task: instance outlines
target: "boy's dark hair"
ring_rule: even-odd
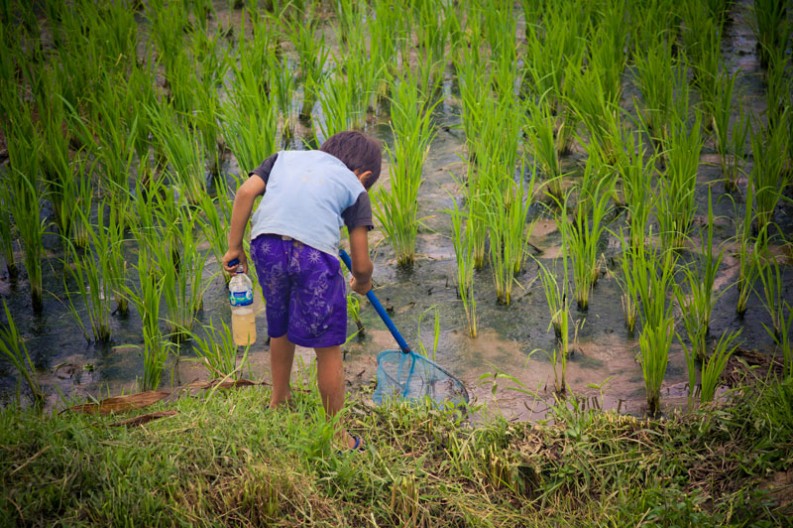
[[[344,131],[331,136],[320,146],[320,150],[334,156],[343,162],[349,170],[362,172],[371,171],[372,175],[367,182],[367,189],[373,185],[379,177],[381,171],[382,153],[382,147],[380,141],[357,131]]]

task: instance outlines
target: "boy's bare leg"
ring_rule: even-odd
[[[345,383],[341,346],[316,348],[318,386],[327,417],[335,416],[343,407],[345,398]],[[339,431],[339,438],[351,448],[355,445],[355,439],[342,427]]]
[[[295,344],[289,341],[286,335],[279,337],[270,339],[270,358],[272,382],[272,394],[270,404],[270,408],[274,408],[289,400],[291,396],[290,380],[295,348]]]

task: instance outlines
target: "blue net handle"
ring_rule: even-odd
[[[390,317],[372,290],[369,290],[366,295],[368,299],[389,330],[404,354],[410,354],[412,351],[410,347],[397,329]],[[344,249],[339,249],[339,254],[340,258],[352,273],[352,263],[350,257]]]

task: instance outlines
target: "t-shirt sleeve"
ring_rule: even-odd
[[[249,177],[255,175],[263,179],[264,182],[267,183],[272,169],[274,165],[277,158],[278,154],[276,153],[267,158],[261,165],[249,173]]]
[[[342,218],[349,231],[356,227],[365,226],[370,230],[374,227],[372,219],[372,210],[369,196],[367,192],[361,192],[354,204],[342,212]]]

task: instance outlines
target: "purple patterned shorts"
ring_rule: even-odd
[[[251,244],[251,253],[266,302],[266,316],[269,337],[280,337],[286,334],[291,342],[301,346],[317,348],[341,345],[346,341],[347,321],[346,283],[341,271],[338,258],[291,239],[275,235],[266,234],[256,237]]]

